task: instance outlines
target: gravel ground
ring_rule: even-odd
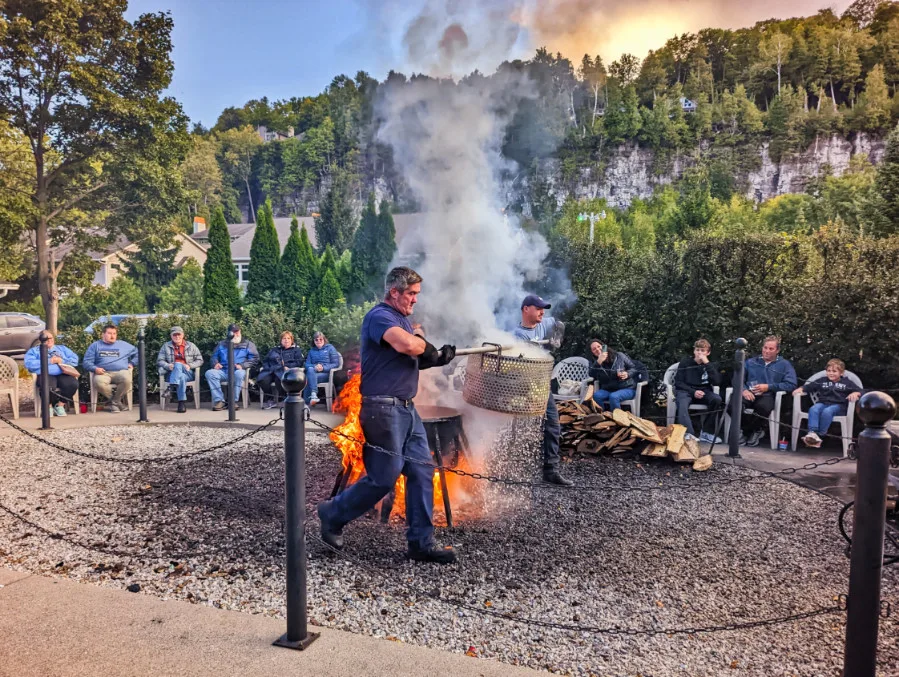
[[[491,520],[469,518],[452,533],[439,529],[438,538],[457,547],[460,563],[446,568],[405,562],[402,524],[363,519],[346,528],[347,554],[362,565],[334,555],[312,540],[309,565],[310,619],[316,624],[574,675],[838,675],[841,669],[844,615],[826,615],[771,627],[710,633],[630,637],[534,627],[448,606],[428,595],[460,600],[484,610],[574,625],[668,628],[714,625],[777,617],[833,605],[835,596],[846,591],[848,566],[836,525],[838,503],[783,481],[710,485],[697,490],[593,491],[536,491],[524,509],[508,510]],[[65,539],[54,539],[0,512],[0,562],[18,569],[70,578],[223,608],[276,616],[283,615],[284,566],[282,433],[275,430],[198,459],[151,466],[102,463],[66,455],[20,436],[0,445],[0,503]],[[150,456],[206,447],[239,433],[196,426],[126,426],[50,432],[50,439],[82,449],[126,457]],[[751,474],[720,465],[699,477],[665,462],[648,463],[622,458],[591,458],[570,463],[564,471],[581,484],[678,485]],[[309,509],[330,492],[339,463],[337,454],[322,435],[311,435],[307,447]],[[899,613],[881,624],[879,661],[883,675],[899,666]],[[899,608],[899,565],[885,569],[883,596]]]

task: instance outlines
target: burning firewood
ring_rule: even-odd
[[[661,428],[651,421],[640,418],[622,409],[617,409],[612,412],[604,411],[593,400],[587,402],[563,401],[558,404],[560,422],[562,426],[561,445],[562,452],[571,455],[575,453],[586,454],[637,452],[644,456],[664,458],[668,457],[677,462],[692,462],[696,470],[701,471],[711,467],[711,456],[700,456],[698,441],[685,439],[686,427],[677,424]]]

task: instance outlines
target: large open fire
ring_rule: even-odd
[[[365,439],[360,418],[362,399],[360,390],[361,376],[356,373],[344,386],[334,406],[334,412],[344,412],[345,420],[330,433],[329,437],[342,455],[343,478],[340,485],[346,487],[358,480],[364,472],[362,455]],[[447,472],[448,490],[453,499],[454,509],[459,498],[471,496],[471,488],[462,486],[465,478]],[[394,491],[395,495],[393,514],[404,516],[405,510],[405,476],[401,475],[397,481]],[[439,472],[435,470],[433,478],[435,508],[442,513],[444,504]],[[460,459],[459,468],[468,469],[467,459]]]

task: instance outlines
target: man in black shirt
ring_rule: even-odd
[[[720,385],[720,374],[717,364],[709,360],[711,345],[706,339],[698,339],[694,345],[693,356],[685,358],[679,363],[674,381],[676,404],[676,423],[686,426],[688,435],[695,439],[694,428],[689,413],[690,404],[699,404],[706,405],[710,411],[721,409],[722,399],[712,388]],[[711,433],[702,431],[699,439],[709,442],[722,443]],[[716,421],[718,414],[711,420]]]

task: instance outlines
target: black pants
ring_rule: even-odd
[[[558,411],[555,401],[551,393],[547,405],[543,429],[543,444],[542,442],[544,472],[558,468],[560,461],[560,439],[561,429]]]
[[[265,395],[270,395],[277,398],[279,397],[284,398],[286,397],[286,393],[282,386],[280,378],[273,374],[268,374],[261,378],[257,379],[256,384]]]
[[[721,408],[722,398],[710,390],[704,390],[705,396],[700,399],[695,397],[694,394],[682,391],[677,391],[675,395],[676,399],[676,419],[677,423],[686,427],[688,433],[695,436],[694,427],[690,415],[689,406],[693,404],[700,404],[705,405],[711,410],[717,410]],[[715,428],[714,424],[718,419],[720,412],[706,417],[706,424],[702,427],[713,434]],[[694,412],[696,415],[703,416],[702,409]],[[713,423],[709,431],[709,420]]]
[[[775,393],[767,392],[761,395],[757,395],[754,401],[748,401],[743,398],[743,410],[742,427],[744,434],[749,435],[753,432],[760,429],[766,430],[765,426],[767,425],[769,416],[775,407]],[[752,409],[754,413],[747,413],[746,409]],[[742,393],[739,394],[742,400]]]
[[[74,396],[78,389],[78,378],[67,374],[60,374],[59,376],[49,376],[49,385],[50,391],[49,396],[51,406],[56,406],[61,400],[67,404],[71,403]],[[42,385],[42,375],[38,375],[37,382],[39,388],[38,397],[40,397],[40,388]]]

